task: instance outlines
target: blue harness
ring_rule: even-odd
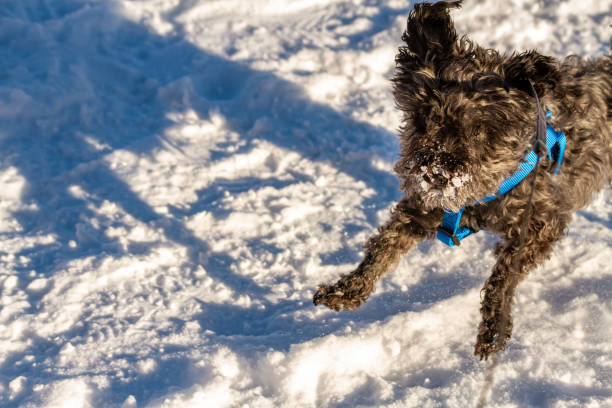
[[[461,245],[459,242],[476,231],[464,226],[463,228],[459,226],[465,206],[457,212],[445,211],[441,225],[438,230],[437,234],[437,238],[449,246]],[[475,205],[486,203],[501,197],[521,182],[536,166],[539,160],[538,156],[534,150],[530,150],[519,165],[519,169],[510,177],[503,181],[495,195],[490,195],[475,203]],[[546,123],[546,145],[548,152],[548,159],[556,163],[554,174],[558,173],[564,155],[566,144],[566,138],[563,132],[559,132],[554,130],[551,125]],[[552,114],[549,109],[546,114],[546,119],[550,118]]]

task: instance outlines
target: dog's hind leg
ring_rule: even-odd
[[[336,311],[345,310],[354,310],[363,304],[374,290],[376,284],[381,277],[397,265],[402,255],[412,249],[420,242],[427,238],[432,238],[435,234],[436,227],[441,223],[442,211],[435,211],[427,213],[415,209],[408,199],[403,198],[392,211],[390,220],[378,229],[378,234],[372,236],[364,246],[365,250],[364,258],[355,271],[343,277],[336,283],[332,285],[321,285],[313,298],[314,305],[323,304]]]
[[[497,261],[492,274],[486,282],[482,290],[484,294],[481,304],[481,310],[482,320],[480,324],[475,349],[475,355],[485,359],[491,354],[504,349],[512,333],[512,318],[510,313],[516,286],[526,276],[528,272],[550,256],[553,246],[563,235],[565,228],[569,223],[572,216],[567,213],[557,212],[555,207],[538,206],[534,208],[533,216],[526,232],[524,249],[520,251],[519,227],[507,229],[507,235],[497,249]]]

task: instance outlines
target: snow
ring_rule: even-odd
[[[394,57],[411,4],[403,0],[150,0],[26,0],[0,3],[0,405],[4,407],[473,407],[482,387],[487,365],[471,355],[478,321],[479,291],[494,261],[492,250],[497,239],[485,231],[468,238],[460,248],[448,248],[437,242],[424,243],[383,280],[368,303],[353,313],[335,313],[310,303],[317,286],[352,270],[362,255],[361,245],[388,216],[388,209],[400,194],[391,169],[399,151],[394,133],[400,121],[389,90]],[[520,285],[516,301],[514,335],[496,370],[490,407],[612,407],[612,229],[610,191],[606,190],[578,215],[552,257]],[[559,56],[574,53],[593,58],[607,52],[612,15],[609,2],[568,0],[558,2],[469,0],[455,14],[457,29],[484,45],[509,51],[533,48]]]

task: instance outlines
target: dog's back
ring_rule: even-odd
[[[588,204],[593,193],[600,190],[612,180],[612,56],[608,55],[595,60],[586,61],[576,56],[567,57],[560,65],[561,80],[546,104],[553,107],[553,123],[564,131],[568,139],[567,143],[566,164],[562,172],[565,176],[563,178],[566,189],[573,192],[573,210],[583,207]]]

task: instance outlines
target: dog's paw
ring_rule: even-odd
[[[480,358],[480,360],[487,360],[490,355],[502,350],[505,348],[505,341],[501,348],[495,341],[487,343],[483,343],[479,340],[475,346],[474,354]]]
[[[488,319],[487,321],[483,321],[480,326],[475,347],[474,354],[482,359],[487,360],[490,355],[496,353],[505,349],[507,343],[510,339],[513,325],[511,317],[508,317],[506,328],[506,332],[501,339],[497,326],[499,322],[493,319]]]
[[[356,309],[366,301],[362,297],[354,294],[347,293],[347,291],[340,287],[339,284],[333,285],[327,286],[321,285],[313,297],[313,302],[315,306],[322,304],[335,311],[346,310],[348,311]]]

